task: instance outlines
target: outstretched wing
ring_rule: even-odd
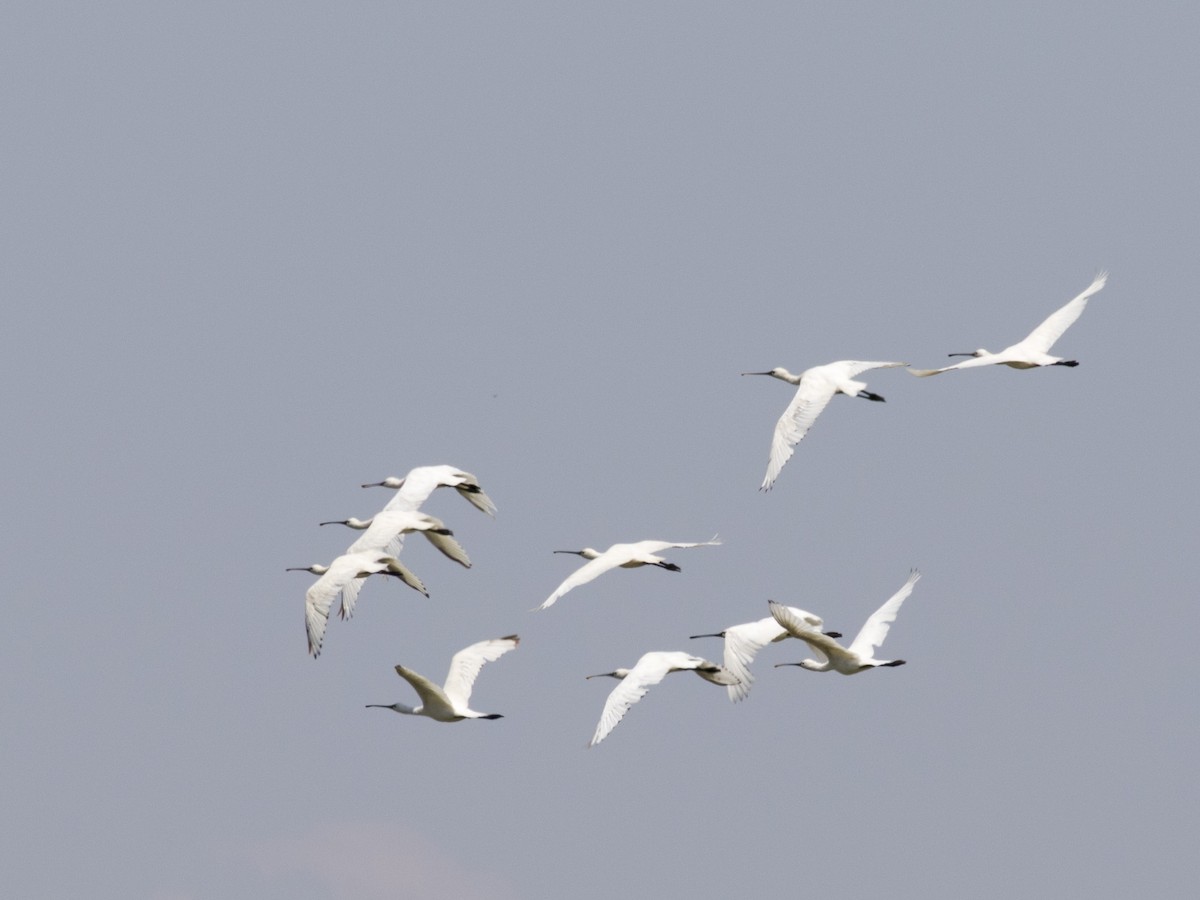
[[[621,561],[615,556],[606,552],[595,559],[590,560],[565,579],[545,601],[535,609],[540,610],[552,605],[561,597],[574,588],[593,580],[602,574],[618,566]]]
[[[828,661],[829,656],[844,652],[843,648],[820,630],[824,623],[819,617],[798,608],[789,607],[772,600],[768,602],[772,618],[789,636],[806,641],[816,660],[821,663]]]
[[[671,664],[667,654],[659,653],[648,653],[642,656],[630,672],[608,696],[598,724],[589,746],[594,746],[603,740],[619,723],[631,707],[646,695],[650,687],[660,682],[671,669]]]
[[[444,687],[444,693],[451,703],[460,708],[467,708],[473,685],[483,665],[496,659],[517,647],[520,639],[516,634],[496,639],[485,640],[471,645],[455,653],[451,661]]]
[[[879,647],[885,639],[902,603],[912,593],[913,587],[920,577],[920,573],[914,569],[903,586],[893,595],[874,613],[869,617],[849,647],[849,651],[865,659],[873,658],[875,648]]]
[[[721,545],[721,542],[716,534],[710,541],[700,542],[672,542],[656,540],[646,540],[623,546],[630,548],[632,558],[636,558],[636,554],[653,554],[669,549],[684,549],[705,546]],[[621,545],[615,545],[611,550]]]
[[[906,371],[917,377],[926,377],[953,370],[991,365],[996,364],[998,354],[990,354],[980,357],[972,357],[952,365],[935,369],[916,369],[910,368]]]
[[[435,684],[425,677],[416,672],[401,665],[396,665],[395,670],[398,675],[410,683],[421,699],[422,713],[436,719],[449,720],[459,715],[441,687]]]
[[[1027,336],[1020,344],[1032,352],[1047,353],[1051,347],[1061,336],[1079,317],[1086,306],[1088,299],[1104,287],[1107,279],[1107,272],[1101,271],[1086,289],[1062,307],[1053,313]]]
[[[465,476],[468,480],[456,486],[456,490],[473,505],[485,513],[494,517],[496,510],[496,506],[481,488],[475,478],[467,473],[459,473]]]
[[[424,534],[431,544],[447,557],[465,567],[470,569],[471,563],[463,547],[453,536],[432,530],[425,530]]]
[[[783,467],[793,454],[795,445],[804,437],[836,392],[836,385],[824,378],[802,378],[792,400],[776,424],[772,439],[767,470],[760,489],[769,490],[779,475]]]
[[[771,616],[758,621],[734,626],[725,630],[723,663],[725,668],[737,678],[739,682],[728,686],[728,696],[732,702],[739,702],[747,697],[754,679],[748,668],[759,651],[767,644],[787,634],[786,630]]]

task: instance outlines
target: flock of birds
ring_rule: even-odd
[[[789,664],[813,671],[851,675],[875,668],[905,665],[905,659],[877,659],[875,654],[921,575],[914,569],[901,587],[869,617],[849,645],[838,644],[839,632],[824,631],[821,616],[768,600],[769,617],[692,638],[719,637],[725,642],[722,666],[681,650],[646,652],[632,668],[620,668],[586,678],[611,677],[621,682],[609,693],[589,747],[603,741],[636,702],[671,672],[692,671],[708,682],[725,686],[732,702],[746,699],[754,679],[749,668],[757,653],[769,643],[797,638],[807,646],[811,658]],[[363,533],[331,564],[292,568],[320,576],[305,593],[305,618],[309,652],[314,658],[320,654],[333,602],[340,597],[339,616],[350,618],[363,582],[372,575],[394,577],[428,597],[424,582],[398,559],[406,533],[421,532],[443,555],[465,567],[472,565],[465,551],[442,521],[419,511],[422,505],[440,486],[453,488],[479,510],[494,517],[496,507],[473,475],[448,465],[415,467],[402,478],[391,477],[362,487],[384,487],[396,491],[390,501],[370,520],[348,519],[320,523],[342,525]],[[875,368],[908,367],[908,363],[845,360],[809,368],[797,376],[782,368],[744,374],[773,376],[797,386],[795,395],[775,426],[762,490],[769,490],[815,420],[837,393],[882,403],[883,399],[855,377]],[[501,714],[477,712],[468,706],[473,686],[482,666],[517,648],[520,639],[516,634],[475,643],[454,654],[443,686],[399,664],[394,670],[413,687],[422,703],[414,708],[400,703],[367,705],[444,722],[501,718]],[[1077,367],[1078,361],[1050,355],[1050,348],[1083,311],[1089,298],[1105,286],[1107,274],[1101,271],[1085,290],[1056,311],[1021,341],[995,353],[982,349],[948,356],[967,356],[963,362],[936,369],[907,369],[915,376],[926,377],[954,370],[997,364],[1021,370],[1046,366]],[[678,572],[680,568],[658,554],[666,550],[719,545],[716,535],[710,541],[686,543],[654,540],[615,544],[602,552],[589,547],[553,552],[580,555],[586,562],[566,578],[535,611],[548,609],[567,593],[613,569],[652,566]]]

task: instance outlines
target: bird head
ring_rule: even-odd
[[[628,676],[630,670],[626,668],[619,668],[613,671],[605,673],[600,673],[593,675],[586,676],[584,680],[589,680],[593,678],[602,677],[610,677],[618,679],[623,679]]]
[[[598,558],[601,554],[596,550],[590,547],[586,547],[580,550],[556,550],[552,553],[558,553],[578,555],[586,559],[590,560]]]
[[[361,485],[363,488],[375,486],[381,486],[393,489],[398,489],[404,485],[404,478],[398,478],[393,476],[389,476],[380,482],[372,483],[366,483]]]
[[[321,575],[328,571],[329,566],[318,564],[313,564],[305,567],[290,567],[284,570],[287,571],[304,571],[312,573],[312,574]]]

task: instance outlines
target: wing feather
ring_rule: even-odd
[[[866,621],[849,647],[849,651],[867,660],[873,657],[875,649],[881,646],[897,616],[900,606],[911,593],[915,584],[921,577],[919,572],[914,569],[903,586],[894,594],[875,612]]]
[[[475,643],[455,653],[451,661],[444,687],[445,696],[457,707],[466,709],[476,679],[482,667],[485,663],[494,661],[506,653],[516,648],[520,640],[516,634],[496,639],[491,639]]]
[[[1081,315],[1089,298],[1105,286],[1108,272],[1101,271],[1086,289],[1062,307],[1053,313],[1036,328],[1021,342],[1020,346],[1037,353],[1047,353],[1053,345],[1061,336]]]

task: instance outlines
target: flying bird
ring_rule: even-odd
[[[711,541],[695,543],[677,543],[654,540],[614,544],[602,553],[588,546],[580,550],[557,550],[552,552],[578,555],[589,561],[562,582],[550,596],[536,609],[541,610],[553,605],[560,597],[574,588],[591,581],[600,575],[616,567],[633,568],[649,565],[676,572],[680,571],[680,567],[655,554],[663,550],[675,548],[681,549],[721,544],[715,535]]]
[[[650,687],[658,683],[671,672],[692,670],[703,679],[719,685],[731,685],[737,681],[736,677],[721,667],[702,658],[678,651],[660,651],[644,653],[632,669],[619,668],[611,672],[588,676],[588,679],[599,677],[612,677],[622,681],[608,696],[595,732],[588,746],[594,746],[603,740],[621,720],[632,705],[638,702],[648,691]]]
[[[1078,366],[1078,361],[1050,355],[1049,350],[1061,336],[1079,317],[1086,306],[1088,299],[1104,287],[1107,279],[1107,272],[1101,271],[1085,290],[1051,315],[1021,341],[996,353],[980,348],[971,353],[950,353],[949,357],[962,356],[972,357],[956,364],[936,369],[908,369],[914,376],[925,377],[952,370],[991,365],[1004,365],[1017,369],[1026,369],[1054,365],[1073,367]]]
[[[810,368],[795,376],[785,368],[777,367],[765,372],[746,372],[741,375],[762,375],[771,376],[798,386],[795,395],[775,426],[766,474],[759,490],[765,491],[771,488],[783,467],[793,454],[795,445],[803,438],[834,395],[839,393],[883,403],[885,397],[866,391],[867,383],[854,380],[855,376],[872,369],[907,366],[902,362],[888,362],[844,360]]]
[[[444,685],[440,687],[421,675],[401,665],[395,665],[395,671],[412,685],[422,702],[418,707],[411,707],[401,704],[368,704],[366,708],[386,708],[401,714],[423,716],[442,722],[456,722],[465,719],[497,719],[504,716],[497,713],[483,713],[470,709],[468,704],[474,683],[483,665],[496,659],[517,647],[520,639],[516,634],[483,641],[468,646],[453,655]]]
[[[724,639],[724,667],[739,680],[727,686],[730,702],[739,702],[748,696],[754,679],[749,668],[756,655],[766,644],[785,640],[793,636],[774,617],[769,616],[758,621],[732,626],[720,632],[708,634],[692,635],[692,639],[707,637],[719,637]],[[823,626],[823,621],[819,616],[794,607],[786,607],[790,612],[798,628],[812,629],[819,632]],[[842,637],[839,632],[825,632],[826,636],[833,638]]]
[[[807,642],[817,659],[807,659],[797,663],[781,663],[776,667],[794,665],[813,671],[835,671],[848,676],[875,667],[894,667],[906,664],[904,660],[881,660],[874,658],[874,650],[883,643],[902,603],[911,593],[921,574],[914,569],[905,584],[868,618],[848,648],[843,647],[831,638],[813,629],[804,622],[796,619],[789,608],[770,600],[769,607],[773,618],[793,636]]]
[[[363,488],[377,486],[395,489],[396,493],[383,509],[388,510],[416,511],[438,487],[452,487],[477,508],[491,516],[495,515],[496,507],[480,486],[475,476],[449,465],[415,467],[402,478],[391,476],[380,482],[363,484]]]
[[[368,520],[349,519],[321,522],[320,525],[340,524],[365,531],[362,535],[350,545],[346,552],[351,553],[370,550],[377,550],[394,556],[399,552],[403,534],[414,531],[421,531],[432,545],[446,556],[468,568],[472,565],[464,550],[441,520],[419,512],[402,510],[384,510]]]
[[[286,571],[306,571],[320,576],[306,592],[305,615],[309,652],[314,658],[319,656],[333,600],[341,593],[341,618],[352,616],[355,601],[364,579],[374,574],[393,575],[428,597],[424,584],[396,558],[377,551],[346,553],[336,558],[328,566],[316,564],[306,567],[290,567]]]

